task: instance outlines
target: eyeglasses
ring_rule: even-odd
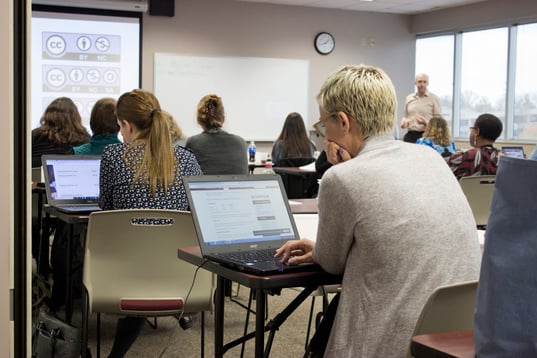
[[[470,126],[469,129],[472,130],[477,128],[478,127],[472,126]]]
[[[313,124],[313,126],[318,135],[324,138],[325,136],[325,124],[321,121],[317,121],[317,122]]]

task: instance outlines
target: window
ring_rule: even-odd
[[[537,24],[518,26],[517,36],[515,81],[512,137],[515,139],[527,140],[528,139],[533,140],[537,139],[537,88],[535,84],[537,80],[537,43],[535,40],[537,37]]]
[[[507,74],[507,50],[508,38],[507,28],[500,28],[491,30],[467,32],[462,35],[461,68],[460,112],[458,132],[453,134],[457,137],[467,137],[469,133],[468,127],[472,126],[475,119],[480,113],[492,113],[505,123],[506,86]]]
[[[501,119],[505,128],[499,139],[512,141],[523,140],[537,140],[537,89],[534,85],[537,80],[537,41],[537,23],[431,36],[418,38],[416,44],[416,73],[425,72],[430,76],[430,90],[441,98],[442,112],[444,116],[451,123],[454,138],[468,138],[469,128],[478,115],[486,112],[493,113]]]
[[[454,36],[450,35],[419,39],[416,44],[416,60],[415,73],[426,73],[429,77],[429,89],[440,98],[443,117],[449,121],[452,117],[453,79],[454,55]]]

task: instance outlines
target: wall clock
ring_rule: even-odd
[[[314,46],[317,52],[322,55],[327,55],[331,53],[334,49],[335,47],[335,40],[333,36],[329,33],[327,32],[319,32],[315,37],[314,42]]]

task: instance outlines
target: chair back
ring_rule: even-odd
[[[166,210],[143,209],[141,210],[122,210],[95,212],[90,215],[86,243],[83,281],[88,293],[89,312],[99,312],[141,315],[147,316],[168,315],[182,312],[197,312],[212,310],[212,297],[214,289],[214,279],[212,274],[202,269],[196,273],[196,266],[181,260],[177,256],[177,248],[182,247],[199,245],[190,212]],[[184,307],[179,308],[177,304],[180,300],[184,300]]]
[[[485,227],[487,223],[493,195],[496,177],[493,175],[486,175],[482,176],[478,176],[462,177],[459,182],[463,191],[466,196],[474,216],[476,223],[478,227]]]
[[[478,281],[476,280],[437,287],[432,293],[426,302],[417,320],[412,336],[435,333],[466,330],[473,330],[474,311]],[[407,357],[411,357],[409,350]]]

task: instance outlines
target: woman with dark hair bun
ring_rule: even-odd
[[[203,97],[198,104],[197,113],[197,121],[203,130],[202,133],[189,137],[185,146],[191,150],[195,155],[205,175],[206,174],[248,174],[247,149],[246,142],[242,137],[229,133],[223,129],[225,118],[225,113],[221,97],[214,94],[210,94]]]
[[[503,125],[499,118],[491,114],[486,113],[478,116],[474,123],[470,128],[469,137],[469,143],[473,148],[460,152],[458,152],[446,158],[447,162],[457,179],[465,176],[484,175],[496,175],[498,161],[501,151],[494,147],[494,142],[500,135],[503,129]]]

